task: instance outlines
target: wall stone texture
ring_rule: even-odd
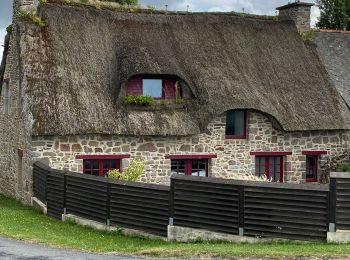
[[[284,157],[284,182],[305,182],[306,155],[302,155],[302,150],[329,150],[329,155],[322,155],[320,159],[324,160],[330,155],[337,155],[349,148],[349,133],[340,131],[315,131],[290,133],[275,129],[267,116],[255,111],[248,111],[248,139],[225,139],[226,118],[224,113],[209,124],[207,133],[188,137],[117,136],[107,135],[52,136],[33,137],[32,148],[33,159],[39,159],[54,168],[82,172],[82,160],[77,160],[75,156],[85,154],[130,154],[130,159],[122,159],[122,167],[126,167],[132,158],[140,157],[145,161],[146,169],[141,181],[153,183],[169,184],[171,159],[165,159],[165,155],[217,154],[217,158],[209,160],[209,176],[243,179],[245,175],[255,175],[255,157],[249,154],[253,151],[287,151],[293,154]]]
[[[7,57],[4,78],[9,81],[10,99],[10,106],[9,113],[5,113],[4,108],[4,93],[1,93],[0,100],[0,193],[8,196],[15,197],[23,202],[30,203],[30,199],[32,192],[32,157],[30,152],[31,144],[31,122],[27,109],[23,108],[22,91],[23,77],[25,77],[25,71],[22,76],[20,72],[21,63],[18,57],[24,52],[17,43],[21,35],[16,25],[17,19],[16,15],[22,5],[28,6],[34,4],[38,1],[18,0],[13,0],[13,30],[10,37],[9,52]],[[23,157],[19,155],[18,150],[23,150]]]
[[[290,19],[294,21],[298,30],[298,31],[303,32],[310,31],[311,27],[310,28],[311,18],[310,20],[311,14],[311,6],[305,6],[301,5],[299,6],[295,6],[288,8],[280,10],[279,11],[279,18],[282,20],[290,20]]]

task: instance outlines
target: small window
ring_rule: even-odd
[[[158,79],[143,79],[143,84],[142,82],[143,88],[143,95],[148,96],[150,96],[156,98],[161,98],[162,96],[162,80]]]
[[[186,159],[188,160],[180,159],[173,159],[175,160],[171,160],[171,172],[172,174],[176,174],[194,176],[207,177],[208,175],[208,159]]]
[[[120,171],[120,159],[84,159],[83,162],[83,173],[98,176],[105,176],[108,171],[112,170],[117,169]]]
[[[245,139],[246,137],[246,122],[247,112],[244,110],[230,110],[226,112],[226,138],[231,139]]]
[[[155,76],[135,76],[130,79],[128,83],[127,95],[131,95],[140,96],[138,95],[150,96],[154,98],[174,99],[177,94],[175,93],[177,92],[180,97],[181,95],[181,86],[176,90],[176,81],[172,79],[162,78],[158,78]]]
[[[256,156],[255,159],[255,169],[256,175],[260,177],[265,175],[268,179],[274,182],[283,182],[283,157],[279,156]]]
[[[306,158],[306,181],[309,182],[317,182],[318,164],[318,156],[316,155],[307,155]]]

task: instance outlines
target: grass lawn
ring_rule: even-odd
[[[79,226],[75,224],[54,220],[42,214],[38,211],[28,206],[25,206],[14,200],[4,197],[0,195],[0,235],[11,238],[39,243],[44,243],[51,246],[70,249],[74,249],[91,252],[142,255],[146,256],[165,257],[181,257],[185,258],[196,257],[210,257],[234,258],[239,256],[248,257],[264,257],[277,259],[283,256],[288,256],[292,257],[301,256],[316,256],[323,257],[327,256],[332,257],[350,255],[350,244],[343,244],[339,245],[335,244],[315,243],[272,243],[250,244],[214,243],[207,243],[203,242],[193,243],[181,243],[153,240],[137,237],[129,237],[116,233],[112,233],[96,231],[90,228]]]

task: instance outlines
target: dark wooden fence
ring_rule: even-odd
[[[64,185],[65,173],[66,172],[57,170],[51,169],[50,169],[47,174],[47,191],[46,195],[47,201],[47,213],[48,215],[57,219],[61,219],[62,217],[64,206],[64,196],[65,198],[64,189]]]
[[[331,178],[331,187],[330,191],[331,195],[331,201],[330,199],[331,209],[330,207],[331,218],[330,222],[335,224],[335,228],[338,230],[350,230],[350,173],[332,173]]]
[[[350,230],[350,177],[340,174],[331,178],[331,185],[297,184],[262,183],[175,175],[171,177],[171,186],[167,186],[116,181],[94,176],[54,170],[39,163],[35,163],[33,172],[34,184],[34,196],[47,204],[47,214],[60,220],[64,212],[111,225],[135,229],[162,236],[167,236],[167,224],[200,229],[230,234],[257,237],[281,238],[301,240],[322,241],[326,240],[327,231],[344,230]]]
[[[326,240],[328,225],[328,196],[329,190],[328,186],[305,184],[258,183],[233,180],[179,176],[173,176],[171,195],[173,199],[171,204],[170,215],[175,226],[182,226],[194,228],[199,228],[231,234],[243,234],[247,236],[294,239],[301,240]]]
[[[87,219],[94,220],[109,225],[114,225],[148,232],[149,233],[162,236],[167,236],[168,215],[169,203],[169,186],[125,182],[76,173],[54,170],[38,162],[34,166],[33,172],[34,176],[34,195],[43,202],[47,204],[47,214],[57,219],[61,219],[63,213],[76,215]]]
[[[33,172],[33,192],[34,196],[44,203],[46,203],[46,184],[47,174],[50,169],[49,167],[39,162],[34,163]]]

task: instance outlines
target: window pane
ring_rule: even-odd
[[[197,170],[192,170],[191,175],[194,176],[199,176],[199,174]]]
[[[200,172],[199,170],[199,176],[202,177],[206,177],[206,171],[205,170],[201,170]]]
[[[234,114],[234,135],[244,135],[244,111],[235,111]]]
[[[243,110],[231,110],[226,112],[226,135],[235,135],[244,136],[245,134],[245,111]]]
[[[110,161],[108,160],[103,160],[103,169],[109,169],[110,163]]]
[[[316,179],[317,177],[317,157],[315,156],[307,156],[306,159],[306,178],[309,179]]]
[[[185,160],[172,160],[171,163],[171,171],[172,175],[173,173],[178,174],[185,175]]]
[[[192,171],[200,169],[199,168],[199,160],[192,160]]]
[[[111,160],[111,167],[112,169],[116,169],[117,167],[117,160]]]
[[[280,182],[280,173],[279,172],[275,172],[273,181],[276,182]]]
[[[89,160],[84,160],[84,168],[87,169],[91,169],[91,161]]]
[[[226,135],[234,135],[234,111],[230,110],[231,111],[227,111],[226,116]]]
[[[162,96],[162,80],[156,79],[143,79],[143,95],[145,95],[157,98],[161,98]]]
[[[99,169],[99,161],[97,160],[93,160],[92,163],[92,168],[95,169]]]
[[[92,170],[92,174],[96,176],[99,176],[99,171],[98,170],[94,170],[93,172]]]

